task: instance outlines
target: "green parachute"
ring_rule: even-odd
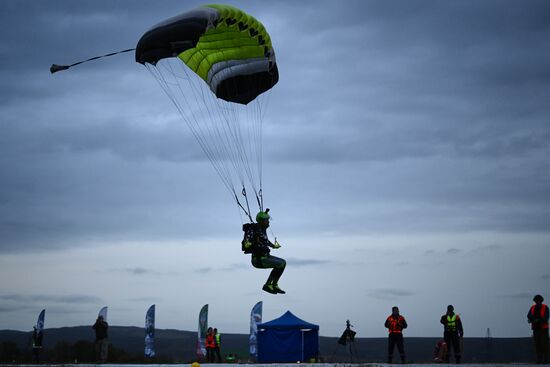
[[[137,45],[135,55],[136,61],[146,66],[175,105],[225,185],[251,220],[247,191],[247,187],[254,191],[259,209],[263,211],[262,180],[262,124],[268,99],[265,92],[270,90],[278,81],[279,75],[271,39],[264,26],[253,17],[234,7],[226,5],[205,5],[159,23],[143,34]],[[240,190],[246,201],[246,208],[240,203],[237,194]]]

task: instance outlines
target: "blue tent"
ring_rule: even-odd
[[[258,346],[258,363],[280,363],[295,362],[299,361],[303,362],[318,356],[319,348],[319,326],[302,320],[294,315],[289,310],[280,317],[266,323],[258,324],[258,332],[257,336]]]

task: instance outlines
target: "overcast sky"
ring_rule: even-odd
[[[235,1],[231,3],[261,20],[272,37],[281,79],[272,90],[264,127],[264,197],[274,217],[272,228],[283,247],[273,253],[288,260],[288,266],[279,284],[288,294],[274,296],[260,291],[269,271],[251,268],[249,256],[241,253],[241,214],[175,109],[146,69],[129,53],[90,63],[51,76],[51,63],[68,63],[135,46],[141,35],[155,23],[203,4],[199,1],[4,1],[0,2],[0,82],[0,329],[31,330],[41,309],[46,308],[46,328],[92,324],[101,306],[109,305],[109,324],[143,326],[147,307],[157,304],[157,328],[196,330],[199,308],[210,304],[209,323],[224,333],[247,333],[251,306],[263,299],[265,322],[289,310],[307,321],[319,324],[321,336],[339,336],[349,318],[360,337],[385,336],[384,321],[396,304],[409,322],[408,336],[440,336],[439,318],[451,303],[463,319],[466,336],[485,336],[488,327],[494,337],[530,336],[526,314],[537,292],[550,299],[550,7],[549,1]]]

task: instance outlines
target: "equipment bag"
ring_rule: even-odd
[[[241,243],[242,247],[241,246],[242,251],[246,254],[248,254],[252,253],[252,249],[254,242],[254,224],[252,223],[245,223],[242,228],[244,233],[244,235],[243,239]],[[247,248],[246,243],[250,244]]]

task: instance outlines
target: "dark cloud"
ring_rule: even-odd
[[[371,290],[367,292],[368,297],[379,299],[391,299],[411,296],[416,294],[416,292],[408,290],[387,288],[383,288],[381,289],[377,289]]]
[[[134,267],[132,268],[113,269],[109,271],[119,273],[123,273],[137,276],[141,277],[142,276],[157,276],[174,275],[178,274],[175,272],[171,272],[159,271],[142,267]]]
[[[130,298],[126,300],[133,303],[136,302],[145,302],[152,303],[159,302],[159,298],[153,297],[141,297],[137,298]]]
[[[220,272],[218,271],[227,272],[231,272],[244,270],[249,269],[251,265],[248,263],[234,263],[224,267],[217,268],[209,267],[205,267],[194,270],[194,272],[203,274],[213,272]],[[305,259],[299,259],[290,257],[286,259],[288,265],[296,267],[299,266],[310,266],[327,264],[335,262],[325,260]]]
[[[491,244],[493,245],[488,245],[480,246],[476,248],[473,250],[474,252],[483,253],[494,253],[502,250],[503,248],[503,246],[495,244]]]
[[[135,267],[133,268],[126,268],[117,270],[115,271],[119,271],[138,276],[147,275],[156,275],[160,274],[159,272],[141,267]]]
[[[229,271],[229,272],[242,270],[251,268],[249,264],[239,263],[235,263],[237,264],[230,264],[229,266],[218,269],[221,271]]]
[[[442,245],[434,241],[426,255],[462,257],[465,262],[479,254],[509,258],[509,244],[475,247],[466,250],[459,244],[450,242],[454,234],[494,233],[495,237],[517,238],[518,246],[532,241],[532,234],[547,236],[550,222],[548,161],[550,130],[550,68],[550,4],[545,0],[447,2],[424,0],[402,2],[350,0],[343,3],[327,0],[256,2],[236,0],[231,4],[250,12],[266,25],[274,42],[281,79],[271,93],[264,125],[264,196],[275,214],[274,229],[289,241],[289,266],[319,266],[328,271],[345,263],[379,265],[368,251],[377,236],[441,237]],[[143,32],[161,20],[204,3],[198,0],[153,2],[149,0],[98,2],[8,0],[0,2],[0,56],[2,60],[0,94],[0,253],[22,258],[45,251],[149,241],[161,252],[164,243],[193,242],[230,237],[237,245],[242,235],[236,208],[191,134],[147,70],[129,53],[81,65],[51,76],[48,69],[52,63],[69,63],[134,46]],[[0,309],[37,311],[33,304],[54,303],[53,313],[75,310],[102,301],[97,298],[50,296],[3,294]],[[299,253],[305,249],[290,246],[292,238],[331,239],[340,246],[342,237],[360,239],[353,246],[358,259],[324,260]],[[385,301],[420,295],[413,289],[379,288],[366,291],[368,297]],[[126,267],[109,266],[122,278],[148,277],[156,271],[131,264]],[[251,267],[247,262],[195,268],[199,275],[238,271]],[[500,283],[491,288],[504,303],[532,299],[533,294],[507,292]],[[413,267],[405,267],[413,280],[417,274]],[[537,281],[546,281],[549,274],[542,274]],[[154,302],[146,297],[135,302]]]
[[[20,305],[14,306],[9,306],[4,305],[0,306],[0,312],[7,312],[5,313],[12,312],[16,312],[21,310],[21,306]],[[27,307],[30,308],[35,308],[33,307]]]
[[[521,292],[519,293],[505,294],[500,297],[514,299],[521,299],[530,300],[534,297],[535,293]]]
[[[324,53],[335,57],[339,69],[347,72],[326,75],[333,61],[322,58],[316,60],[316,65],[323,65],[319,84],[338,80],[343,86],[329,84],[315,89],[313,96],[298,90],[301,96],[294,99],[297,108],[303,108],[304,101],[317,101],[308,119],[317,126],[323,120],[323,126],[312,134],[298,134],[301,144],[293,144],[294,151],[284,150],[282,154],[303,156],[323,162],[357,160],[379,160],[446,155],[451,156],[513,156],[534,151],[546,151],[544,141],[549,132],[539,114],[532,111],[547,112],[548,107],[543,101],[549,94],[542,81],[548,79],[548,71],[541,60],[548,60],[550,55],[539,46],[534,59],[525,57],[534,42],[540,45],[547,27],[541,29],[539,20],[531,29],[530,17],[541,18],[517,4],[498,8],[499,18],[492,10],[495,4],[476,6],[472,3],[457,5],[421,2],[410,5],[366,6],[364,13],[350,6],[339,12],[361,14],[363,27],[352,32],[345,24],[351,17],[345,16],[337,23],[332,22],[335,32],[323,33],[323,43],[328,37],[346,41],[330,43],[337,51]],[[537,116],[529,122],[539,133],[516,133],[519,127],[524,126],[526,116]],[[544,3],[534,3],[533,8],[548,9]],[[515,45],[526,51],[510,54]],[[531,88],[540,91],[533,100]],[[522,80],[521,89],[511,78]],[[304,54],[315,54],[307,45]],[[315,84],[315,80],[307,80],[306,85]],[[517,21],[515,14],[520,14],[522,19]],[[322,103],[330,98],[334,103]],[[305,79],[296,74],[298,81]],[[541,37],[531,37],[539,32]],[[330,125],[337,118],[338,124]],[[313,149],[301,149],[304,145]]]
[[[16,294],[4,294],[0,295],[0,299],[6,302],[15,302],[23,304],[28,303],[46,302],[53,303],[65,303],[78,304],[97,303],[101,301],[101,299],[93,296],[73,294],[74,295],[52,295],[38,294],[34,295]]]
[[[215,270],[211,267],[202,267],[204,268],[199,268],[194,270],[195,273],[205,274],[213,271]]]
[[[328,264],[333,263],[333,264],[336,262],[327,260],[311,259],[290,258],[288,258],[287,261],[288,264],[294,266],[312,266]]]
[[[234,4],[256,15],[270,29],[282,78],[272,93],[265,123],[265,171],[271,174],[272,192],[284,187],[276,197],[280,201],[303,202],[320,214],[317,221],[306,226],[299,217],[292,218],[296,231],[312,232],[331,226],[338,233],[404,231],[548,231],[550,179],[545,173],[549,148],[550,53],[548,49],[550,5],[545,1],[463,1],[454,3],[422,0],[411,2],[346,1],[345,6],[333,1],[258,3],[238,2]],[[151,240],[202,236],[207,231],[227,232],[230,224],[207,230],[199,218],[222,205],[210,200],[223,190],[199,147],[166,98],[144,67],[134,62],[132,53],[86,64],[51,76],[48,70],[50,63],[67,63],[134,46],[143,32],[158,21],[203,3],[167,1],[160,6],[144,0],[128,4],[122,2],[10,1],[0,2],[0,20],[5,30],[0,36],[0,53],[5,67],[1,69],[0,103],[3,113],[0,142],[0,251],[20,252],[77,246],[91,237],[113,242],[123,239]],[[353,217],[364,214],[364,203],[385,202],[385,210],[375,210],[364,227],[354,225]],[[328,206],[342,215],[323,214]],[[208,199],[209,208],[198,203]],[[199,191],[212,193],[200,198]]]

